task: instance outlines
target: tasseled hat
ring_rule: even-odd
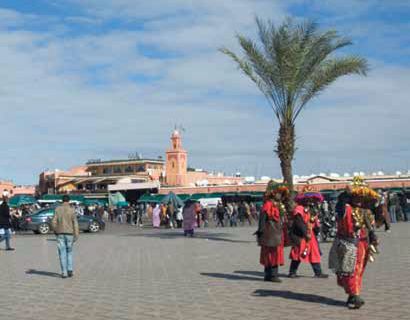
[[[317,192],[313,191],[311,186],[310,185],[306,185],[303,189],[303,191],[296,196],[295,199],[296,202],[302,204],[308,202],[313,202],[320,203],[324,201],[324,199],[323,195],[319,192]]]
[[[288,187],[283,183],[278,183],[272,180],[268,183],[265,193],[264,198],[267,199],[272,199],[276,196],[274,195],[278,194],[278,193],[282,195],[282,197],[289,197],[290,192]]]
[[[353,180],[351,188],[351,192],[352,198],[361,202],[365,203],[369,203],[376,202],[380,197],[380,196],[376,191],[372,189],[365,183],[363,178],[358,176],[357,176],[353,178]]]

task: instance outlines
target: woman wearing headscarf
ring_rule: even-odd
[[[154,228],[158,228],[160,227],[161,219],[161,210],[158,204],[156,204],[153,210],[152,215],[152,220],[153,226]]]
[[[187,200],[184,206],[182,216],[183,214],[183,220],[184,236],[188,236],[193,237],[194,235],[194,229],[197,223],[196,204],[196,202],[191,200]]]

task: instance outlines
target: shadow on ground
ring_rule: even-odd
[[[252,271],[234,271],[233,274],[217,273],[201,273],[202,276],[204,276],[222,279],[231,280],[239,280],[258,281],[262,281],[264,277],[264,272]],[[282,277],[287,278],[287,274],[283,273],[279,273],[279,277]],[[310,278],[312,277],[302,276],[298,276],[301,277],[305,277]]]
[[[214,273],[200,273],[200,275],[209,277],[222,279],[231,280],[238,280],[257,281],[262,281],[263,279],[264,278],[242,275],[238,274],[234,274]]]
[[[185,238],[182,230],[174,231],[175,232],[170,231],[154,230],[153,232],[147,233],[137,233],[122,235],[125,237],[147,237],[163,239],[170,239]],[[201,239],[213,241],[217,241],[235,243],[255,243],[255,241],[243,240],[237,240],[228,238],[229,234],[223,233],[210,233],[203,231],[201,232],[196,232],[192,239]],[[186,237],[190,239],[190,237]]]
[[[32,269],[30,269],[26,271],[26,274],[31,275],[36,275],[52,277],[57,278],[61,278],[61,275],[57,273],[53,272],[43,271]]]
[[[234,271],[235,274],[240,274],[253,276],[263,278],[264,276],[264,272],[262,271]],[[279,273],[279,277],[288,277],[288,274],[286,273]],[[298,275],[298,278],[312,278],[312,276]]]
[[[278,297],[286,299],[306,302],[322,304],[333,306],[345,307],[345,303],[341,301],[326,297],[318,295],[312,294],[299,293],[290,291],[278,290],[265,290],[259,289],[254,292],[252,296],[261,297]]]

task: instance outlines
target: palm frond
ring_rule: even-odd
[[[303,94],[301,95],[300,104],[297,109],[294,116],[294,121],[296,119],[307,102],[320,93],[336,80],[342,76],[353,74],[362,75],[366,76],[369,69],[367,61],[363,58],[356,56],[347,56],[347,57],[328,59],[322,63],[320,67],[316,69],[310,78],[306,86]]]

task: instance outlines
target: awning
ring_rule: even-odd
[[[46,194],[41,197],[41,200],[48,201],[62,201],[63,195]],[[85,199],[83,195],[68,195],[70,199],[70,201],[73,201],[84,202]]]
[[[151,182],[131,183],[120,183],[109,185],[108,186],[108,191],[116,191],[135,190],[141,190],[148,189],[146,190],[155,189],[159,189],[161,184],[157,181],[153,181]]]
[[[104,206],[108,205],[108,199],[88,199],[88,198],[84,200],[83,204],[86,206],[93,206],[97,205],[100,206]]]
[[[160,203],[163,198],[165,197],[165,195],[157,194],[144,194],[139,198],[138,202],[143,203]]]
[[[391,188],[388,188],[388,190],[389,192],[398,193],[406,192],[406,188],[400,188],[395,187]],[[378,189],[377,187],[376,189]]]
[[[18,207],[22,205],[31,204],[33,204],[37,202],[37,201],[33,196],[27,195],[17,195],[12,197],[11,197],[9,201],[9,206],[12,207]]]

